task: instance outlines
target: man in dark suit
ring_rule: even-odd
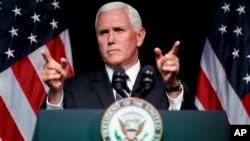
[[[140,86],[140,80],[142,73],[142,66],[138,57],[139,55],[139,49],[143,42],[147,31],[143,28],[140,16],[136,9],[125,3],[119,2],[112,2],[104,5],[97,11],[95,26],[97,39],[100,53],[104,62],[104,66],[101,70],[72,78],[66,79],[68,71],[68,64],[66,58],[61,58],[60,63],[56,62],[50,55],[43,50],[41,52],[46,61],[42,75],[43,80],[49,87],[48,96],[46,100],[47,109],[81,108],[96,109],[104,109],[108,107],[116,101],[116,92],[111,85],[114,69],[120,68],[124,69],[129,78],[128,82],[128,88],[133,91],[129,94],[133,97],[141,97],[149,102],[159,109],[177,110],[186,109],[196,109],[192,99],[189,95],[188,88],[186,84],[178,79],[179,67],[180,69],[179,59],[177,53],[180,42],[176,41],[171,49],[168,53],[163,55],[161,49],[156,47],[154,51],[156,58],[156,64],[160,75],[155,77],[155,84],[152,90],[145,94],[146,93],[135,92]]]

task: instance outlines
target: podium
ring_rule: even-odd
[[[101,110],[73,109],[75,110],[40,110],[38,115],[36,129],[33,137],[33,141],[102,141],[102,137],[101,135],[100,128],[102,117],[105,111]],[[194,111],[190,110],[184,111],[175,111],[159,110],[163,123],[163,134],[162,141],[229,141],[229,127],[226,115],[224,111]]]

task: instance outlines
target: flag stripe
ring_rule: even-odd
[[[9,112],[1,96],[0,97],[0,126],[1,124],[0,133],[0,141],[23,141],[23,138],[20,133],[17,127],[16,126],[15,122],[13,121],[12,117]],[[13,137],[13,132],[16,135],[14,136]],[[0,91],[0,95],[2,95],[1,93]]]
[[[0,74],[0,85],[1,95],[5,104],[9,111],[9,112],[18,128],[25,141],[31,141],[35,126],[36,120],[36,116],[25,95],[22,90],[11,69],[10,67]],[[11,135],[14,136],[15,134]]]
[[[40,80],[38,75],[42,75],[35,71],[33,66],[28,57],[25,57],[13,65],[11,67],[18,82],[31,106],[31,107],[36,115],[38,112],[38,110],[43,102],[46,95],[43,87]],[[33,82],[34,83],[29,83],[29,82]]]
[[[202,110],[208,109],[213,110],[222,110],[222,107],[219,101],[216,93],[210,84],[208,79],[203,71],[202,67],[201,69],[200,67],[200,73],[198,82],[199,86],[197,89],[197,96],[200,103],[203,103],[202,107],[200,107],[200,104],[196,103],[198,108]]]
[[[250,100],[250,92],[248,93],[247,94],[243,99],[242,97],[241,101],[243,104],[243,105],[247,112],[249,117],[250,117],[250,104],[249,106]]]
[[[208,78],[210,84],[215,91],[220,102],[223,108],[226,112],[227,113],[229,122],[235,124],[250,124],[250,120],[248,115],[244,107],[236,93],[232,87],[228,82],[227,79],[226,74],[217,57],[214,53],[210,43],[208,39],[207,39],[202,53],[201,62],[201,67],[205,74]],[[202,91],[201,93],[197,93],[197,95],[201,95],[202,97]],[[215,67],[216,69],[216,74],[214,71]],[[202,107],[206,107],[204,103],[203,102],[204,106]],[[198,82],[202,84],[204,82]],[[205,109],[208,110],[212,110],[210,109]],[[211,93],[207,93],[208,95]],[[210,102],[212,101],[207,101]]]

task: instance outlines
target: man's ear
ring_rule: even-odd
[[[144,41],[146,35],[146,31],[143,27],[139,29],[137,33],[137,46],[140,47]]]

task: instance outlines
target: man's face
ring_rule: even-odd
[[[116,67],[119,66],[124,68],[124,69],[128,68],[136,63],[138,59],[138,48],[142,43],[141,39],[140,30],[137,32],[134,30],[130,22],[127,12],[123,9],[118,9],[120,10],[114,10],[106,12],[102,12],[99,16],[96,29],[97,31],[97,39],[99,47],[100,52],[105,63],[112,67]],[[143,38],[144,40],[144,35]]]

